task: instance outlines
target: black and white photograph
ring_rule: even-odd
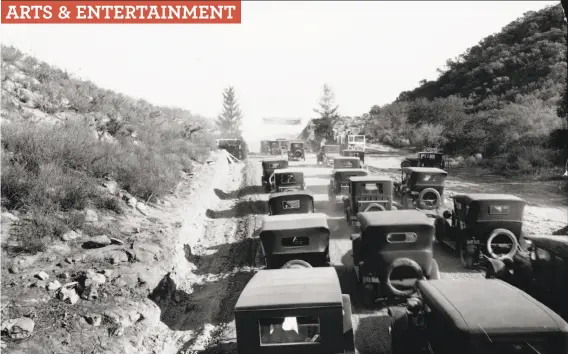
[[[568,3],[555,1],[378,1],[130,0],[1,0],[1,292],[1,354],[568,354]]]

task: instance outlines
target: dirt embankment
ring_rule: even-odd
[[[158,205],[150,205],[142,211],[132,208],[121,216],[98,215],[96,223],[112,224],[120,236],[107,242],[108,237],[101,237],[99,245],[78,235],[71,240],[54,244],[45,252],[32,256],[9,257],[3,244],[2,281],[2,348],[7,353],[164,353],[189,352],[204,347],[211,338],[212,329],[228,321],[236,299],[229,295],[238,293],[251,276],[249,264],[253,264],[255,251],[249,238],[254,230],[254,218],[247,200],[248,189],[242,187],[250,177],[243,163],[230,164],[222,153],[214,153],[209,162],[196,167],[193,177],[185,180],[178,188],[178,192]],[[8,234],[18,228],[18,220],[8,215],[2,215],[2,233]]]

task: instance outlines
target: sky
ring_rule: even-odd
[[[369,111],[372,106],[390,103],[403,91],[415,88],[422,79],[436,79],[436,68],[443,68],[447,59],[455,57],[528,11],[536,11],[560,1],[441,1],[437,2],[383,1],[260,2],[242,1],[242,24],[132,25],[2,25],[2,43],[12,45],[42,60],[92,81],[100,86],[161,105],[178,106],[209,117],[216,117],[222,109],[222,90],[229,85],[234,86],[244,115],[244,127],[248,135],[258,134],[261,117],[301,118],[306,121],[312,118],[325,82],[334,90],[341,115],[359,115]]]

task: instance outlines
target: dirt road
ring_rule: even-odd
[[[335,206],[329,204],[327,193],[327,187],[332,169],[317,166],[315,156],[311,155],[305,161],[289,163],[292,167],[300,167],[304,172],[308,189],[314,193],[316,210],[328,214],[331,232],[330,251],[331,260],[339,275],[343,292],[351,295],[352,299],[354,324],[357,350],[361,353],[389,353],[388,323],[384,310],[363,308],[358,285],[355,280],[352,266],[350,234],[351,230],[345,219],[339,203]],[[226,213],[234,217],[248,217],[256,213],[250,224],[258,223],[259,218],[266,213],[266,203],[269,195],[260,191],[261,157],[250,157],[247,166],[247,180],[251,185],[242,189],[241,197],[246,199],[236,202],[230,211],[218,211],[213,213]],[[197,347],[193,346],[193,351],[187,351],[190,346],[186,346],[186,351],[180,353],[236,353],[234,323],[232,322],[216,330],[214,334],[217,338],[210,343],[204,351],[197,351]],[[456,256],[450,254],[444,249],[436,249],[435,255],[444,278],[482,277],[481,273],[464,270]],[[234,267],[243,266],[243,262],[251,262],[250,249],[257,246],[247,246],[243,257]],[[247,263],[248,269],[257,269],[261,264],[257,257],[253,263]],[[231,287],[231,291],[239,291],[246,283],[240,282]],[[233,300],[226,302],[233,304],[238,297],[238,293],[227,295]],[[232,318],[232,314],[227,313],[216,317]],[[220,311],[229,311],[229,307],[225,307]]]

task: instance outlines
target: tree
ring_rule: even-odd
[[[314,110],[320,117],[312,120],[314,134],[316,139],[320,140],[324,139],[329,140],[333,140],[334,138],[333,125],[339,116],[337,112],[338,106],[335,102],[335,94],[329,85],[324,84],[323,89],[323,93],[319,102],[319,108],[315,108]]]
[[[234,87],[230,86],[223,91],[223,111],[218,117],[216,122],[224,138],[240,138],[242,135],[241,127],[242,121],[242,113],[236,99],[235,91]]]

